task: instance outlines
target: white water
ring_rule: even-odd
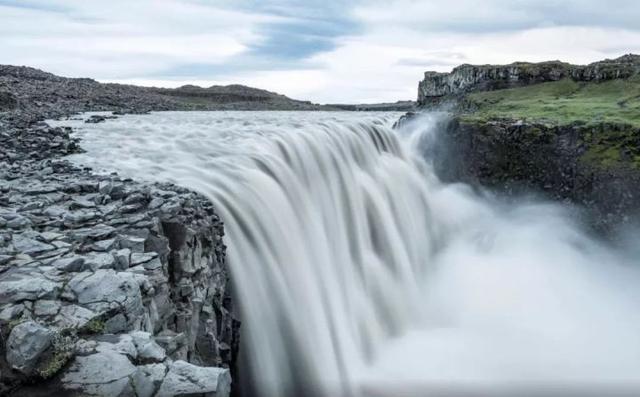
[[[551,394],[606,395],[637,392],[640,384],[640,284],[638,256],[614,251],[584,236],[562,208],[548,204],[526,202],[513,206],[473,193],[466,185],[442,185],[416,150],[418,140],[438,134],[428,116],[416,126],[393,132],[390,126],[400,114],[300,112],[170,112],[141,116],[128,116],[96,125],[60,121],[78,128],[86,153],[74,157],[78,162],[140,178],[171,180],[201,192],[211,198],[226,224],[229,263],[243,315],[243,350],[254,375],[255,389],[265,396],[302,395],[338,396],[507,395]]]

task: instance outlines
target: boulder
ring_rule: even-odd
[[[64,388],[78,392],[82,395],[95,395],[105,397],[114,397],[135,396],[134,390],[129,377],[136,373],[137,369],[129,360],[125,355],[109,350],[105,350],[100,352],[86,356],[80,356],[76,357],[70,366],[65,372],[62,377],[61,382]]]
[[[39,275],[20,275],[13,279],[8,279],[0,281],[0,304],[30,300],[49,298],[53,298],[57,296],[61,288],[61,283],[49,280]]]
[[[48,349],[51,344],[54,334],[54,332],[34,321],[26,321],[15,326],[10,333],[7,343],[7,353],[6,358],[8,363],[15,369],[26,375],[31,375],[42,354]]]
[[[51,264],[53,266],[57,269],[66,272],[81,272],[90,269],[89,265],[85,264],[85,258],[78,256],[72,256],[70,257],[65,257],[57,259]]]
[[[137,356],[140,361],[147,362],[161,362],[165,360],[166,356],[165,348],[163,348],[155,342],[150,333],[141,331],[136,331],[131,333],[131,337],[133,338],[133,342],[137,350]]]
[[[197,394],[206,394],[208,393],[217,397],[225,397],[229,396],[231,385],[231,377],[228,369],[212,367],[200,367],[180,360],[174,362],[169,365],[169,370],[162,383],[156,397],[171,397],[180,395]]]
[[[138,397],[152,397],[160,387],[167,371],[166,365],[162,364],[148,364],[138,366],[136,372],[133,377],[133,382],[137,396]]]
[[[124,316],[124,320],[129,324],[135,322],[138,316],[140,316],[144,313],[140,288],[133,274],[126,272],[120,272],[118,273],[113,270],[106,270],[102,269],[92,273],[80,273],[71,279],[66,287],[68,291],[72,292],[76,298],[79,304],[85,306],[94,311],[104,313],[113,311],[118,314]]]

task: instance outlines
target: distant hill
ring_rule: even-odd
[[[418,103],[414,101],[396,101],[398,102],[384,103],[362,104],[329,104],[329,106],[343,110],[356,111],[410,111],[415,109]]]
[[[169,110],[316,110],[332,108],[305,101],[298,101],[276,93],[240,85],[216,86],[205,88],[188,85],[173,89],[116,84],[104,84],[88,78],[70,78],[62,77],[30,67],[5,65],[0,65],[0,112],[12,111],[24,118],[36,120],[45,117],[56,117],[74,112],[89,111],[103,111],[138,112]]]

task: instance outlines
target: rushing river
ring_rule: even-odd
[[[592,395],[634,394],[640,384],[640,279],[637,255],[614,250],[587,237],[572,221],[570,213],[557,205],[524,201],[514,206],[472,191],[468,186],[441,183],[417,148],[426,140],[437,138],[432,115],[399,131],[391,128],[399,113],[297,112],[167,112],[148,115],[131,115],[93,125],[75,121],[57,122],[75,127],[87,152],[73,157],[76,162],[142,179],[169,180],[201,192],[212,200],[226,224],[229,263],[243,321],[243,364],[250,367],[252,392],[265,396],[463,396]]]

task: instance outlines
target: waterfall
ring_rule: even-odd
[[[569,212],[557,205],[523,200],[515,206],[462,185],[441,183],[418,148],[436,136],[437,115],[429,115],[398,130],[391,129],[398,114],[259,112],[169,112],[143,116],[130,116],[80,130],[87,153],[77,156],[77,161],[134,175],[174,181],[209,196],[226,225],[228,252],[235,292],[241,306],[243,326],[243,358],[250,367],[255,392],[265,396],[368,396],[425,395],[430,390],[453,396],[460,390],[517,390],[521,388],[638,386],[640,379],[640,297],[637,257],[590,239],[573,223]]]

